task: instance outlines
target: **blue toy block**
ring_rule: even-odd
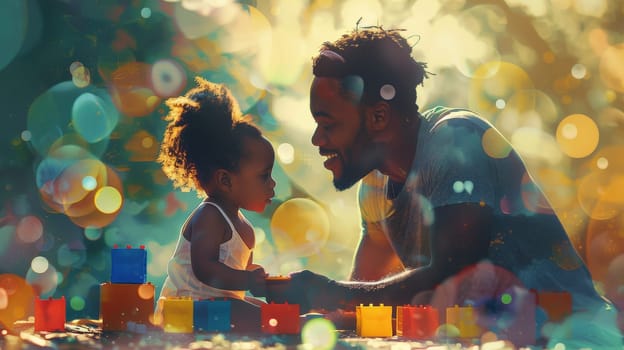
[[[143,245],[138,248],[131,248],[131,246],[127,246],[126,248],[119,248],[115,245],[111,251],[111,283],[136,284],[141,284],[146,283],[146,275],[147,255]]]
[[[193,326],[195,331],[216,332],[229,332],[231,329],[231,301],[227,300],[195,300],[193,307]]]

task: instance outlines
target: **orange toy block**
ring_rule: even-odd
[[[537,294],[537,305],[545,311],[549,322],[561,322],[572,313],[572,297],[570,293],[564,291],[560,292],[539,291]]]
[[[163,328],[166,333],[193,333],[193,321],[194,303],[191,297],[172,297],[163,299]]]
[[[121,284],[106,282],[101,284],[100,293],[100,317],[102,320],[102,329],[106,331],[127,331],[129,322],[133,325],[137,324],[148,325],[153,316],[155,287],[150,283],[140,284]]]
[[[390,337],[393,335],[392,322],[392,306],[385,306],[382,304],[375,306],[369,303],[369,306],[360,305],[356,307],[356,332],[358,336],[367,337]]]

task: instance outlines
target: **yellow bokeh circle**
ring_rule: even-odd
[[[282,203],[275,211],[271,219],[270,227],[272,236],[278,252],[301,257],[309,256],[318,253],[327,241],[329,234],[329,220],[326,211],[318,204],[312,200],[304,198],[293,198]]]
[[[582,158],[591,154],[597,147],[599,139],[599,131],[595,122],[587,116],[582,114],[573,114],[564,118],[558,125],[556,133],[556,138],[560,148],[565,154],[573,158]]]
[[[116,212],[121,208],[122,202],[122,196],[118,190],[114,187],[110,186],[104,186],[97,191],[94,199],[96,208],[101,212],[106,214],[110,214]]]

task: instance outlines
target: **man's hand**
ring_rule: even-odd
[[[290,282],[285,286],[281,288],[279,298],[285,300],[289,303],[294,304],[300,304],[300,313],[306,313],[312,310],[334,310],[342,305],[342,296],[346,295],[346,289],[336,284],[336,282],[324,276],[312,272],[308,270],[304,270],[290,274]]]

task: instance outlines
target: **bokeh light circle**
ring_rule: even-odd
[[[33,258],[31,262],[31,268],[33,272],[40,274],[44,273],[49,267],[49,263],[47,259],[45,257],[41,256],[36,256],[38,257]]]
[[[115,128],[119,120],[119,114],[108,94],[101,92],[97,94],[86,92],[77,97],[72,106],[72,124],[75,130],[89,143],[95,143],[101,141],[110,136],[110,134]]]
[[[186,73],[182,66],[172,59],[164,59],[156,62],[152,65],[151,72],[151,82],[155,92],[158,96],[164,98],[178,95],[186,85],[187,80]]]
[[[500,61],[494,61],[483,64],[476,69],[470,84],[469,101],[469,105],[472,110],[478,111],[485,115],[494,115],[498,110],[496,103],[499,100],[507,101],[520,91],[533,88],[533,82],[525,70],[518,66],[512,63]]]
[[[293,255],[302,257],[316,254],[325,244],[329,235],[329,220],[326,211],[317,203],[311,199],[303,198],[293,198],[282,203],[274,212],[270,223],[271,233],[278,252],[286,252]]]
[[[85,308],[86,302],[84,298],[80,296],[72,296],[69,303],[72,310],[79,311],[83,310]]]
[[[52,296],[55,292],[57,288],[59,283],[57,269],[52,265],[48,263],[47,269],[40,273],[35,272],[32,267],[27,271],[26,275],[26,279],[29,285],[31,285],[36,295],[38,295],[42,298],[46,298]]]
[[[150,64],[131,61],[113,70],[110,79],[107,83],[113,103],[122,114],[133,117],[141,117],[146,116],[153,112],[159,105],[160,99],[152,89],[151,85],[152,67]]]
[[[394,86],[393,86],[389,84],[384,84],[380,89],[380,95],[384,100],[388,101],[392,100],[395,96],[396,92]]]
[[[484,133],[482,137],[482,147],[486,154],[492,158],[506,158],[510,153],[512,148],[510,143],[494,128],[488,128]]]
[[[40,239],[43,234],[43,225],[41,221],[38,217],[32,215],[28,215],[20,219],[16,227],[16,234],[18,238],[22,241],[26,243],[32,243]]]
[[[102,154],[108,145],[108,138],[101,139],[98,143],[94,138],[90,144],[74,129],[72,120],[74,104],[78,97],[86,93],[96,96],[103,101],[107,101],[107,93],[103,90],[91,87],[79,88],[67,81],[56,84],[35,99],[28,110],[27,123],[27,129],[31,134],[31,144],[38,154],[45,157],[56,148],[71,144],[84,148],[94,154]],[[102,105],[102,109],[109,115],[116,113],[111,106]],[[82,122],[82,118],[77,118]]]
[[[5,0],[0,3],[0,30],[3,34],[0,37],[0,46],[3,50],[0,50],[0,71],[9,64],[18,54],[26,37],[28,20],[27,2],[22,0]]]
[[[278,146],[277,151],[277,156],[281,163],[287,164],[291,164],[294,160],[295,154],[295,150],[293,146],[291,144],[287,143],[283,143]]]
[[[334,324],[329,320],[322,318],[314,318],[305,323],[301,331],[302,343],[306,346],[310,346],[314,349],[334,349],[337,341],[337,333]]]
[[[108,186],[104,186],[97,191],[95,197],[95,204],[98,210],[99,210],[103,213],[108,214],[114,213],[120,209],[122,204],[122,197],[119,191],[114,187]]]
[[[102,237],[103,230],[100,228],[90,227],[86,227],[84,230],[84,234],[87,239],[93,241],[97,240]]]
[[[556,133],[556,139],[562,151],[567,155],[573,158],[582,158],[591,154],[597,147],[599,140],[599,131],[595,122],[587,116],[582,114],[573,114],[564,118],[558,125]]]
[[[601,78],[605,85],[610,88],[621,93],[624,93],[624,65],[621,63],[624,62],[624,44],[617,44],[619,45],[610,46],[603,51],[600,61],[599,69]]]
[[[23,320],[34,315],[34,298],[35,294],[33,288],[22,277],[12,274],[0,274],[0,288],[1,292],[0,304],[7,306],[0,309],[0,324],[12,331],[14,326],[14,322],[18,320]]]

